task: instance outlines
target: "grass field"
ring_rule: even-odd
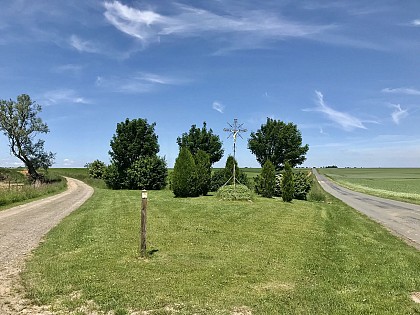
[[[356,169],[342,169],[332,168],[330,169],[319,169],[319,172],[329,177],[338,183],[350,189],[374,195],[381,197],[410,202],[413,203],[420,204],[420,168],[382,168],[368,169],[364,168]]]
[[[256,198],[254,202],[222,202],[211,196],[184,199],[174,198],[169,190],[149,192],[148,215],[148,248],[150,255],[148,259],[140,259],[138,253],[140,191],[113,191],[97,188],[92,198],[50,232],[28,263],[22,277],[30,297],[41,304],[51,304],[55,308],[78,314],[91,314],[96,310],[107,311],[114,310],[116,314],[382,314],[420,314],[420,304],[415,304],[410,298],[411,292],[420,291],[420,253],[379,226],[335,199],[329,199],[325,202],[312,202],[296,201],[285,203],[278,199]]]

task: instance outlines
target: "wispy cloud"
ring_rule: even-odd
[[[52,70],[53,72],[60,73],[68,73],[77,74],[81,72],[83,68],[83,66],[75,64],[65,64],[63,65],[55,66]]]
[[[85,104],[89,104],[92,102],[85,98],[78,95],[75,90],[69,89],[59,89],[50,91],[44,93],[43,98],[43,103],[45,103],[45,105],[54,105],[62,103],[70,103]]]
[[[111,89],[117,92],[130,93],[147,93],[156,91],[159,87],[171,85],[180,85],[187,84],[190,80],[177,77],[168,76],[149,73],[138,72],[132,75],[125,77],[106,77],[98,76],[95,81],[96,86]]]
[[[385,93],[404,94],[409,95],[420,95],[420,90],[418,90],[413,88],[409,88],[403,87],[401,88],[386,88],[382,89],[382,92]]]
[[[393,111],[391,115],[393,120],[395,124],[399,124],[401,119],[402,119],[408,116],[408,111],[401,108],[400,104],[396,104],[398,105],[391,105],[393,106],[395,110]]]
[[[212,108],[217,111],[221,113],[224,113],[225,106],[221,103],[217,101],[214,101],[212,105]]]
[[[330,107],[325,103],[323,94],[319,91],[315,91],[316,94],[318,107],[311,109],[307,109],[304,111],[316,111],[324,113],[330,120],[342,127],[345,131],[350,131],[356,128],[367,129],[363,124],[363,122],[358,118],[347,113],[338,111]]]
[[[78,36],[73,34],[69,39],[69,44],[74,48],[80,52],[84,52],[95,53],[101,52],[100,48],[97,44],[92,41],[84,40],[79,37]]]
[[[224,34],[232,45],[244,47],[248,43],[264,42],[268,40],[282,39],[286,37],[307,37],[325,31],[331,27],[327,25],[312,25],[287,20],[273,13],[258,10],[237,12],[236,14],[228,13],[219,15],[206,10],[180,4],[176,5],[176,13],[170,16],[166,16],[152,10],[142,10],[125,5],[118,1],[104,3],[105,10],[104,15],[108,22],[122,32],[142,41],[145,46],[153,41],[158,42],[161,36],[195,37],[200,36],[204,33],[210,34]],[[243,41],[244,36],[247,40]]]
[[[412,21],[411,24],[413,26],[420,26],[420,19],[416,19]]]

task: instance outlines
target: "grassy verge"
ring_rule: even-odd
[[[106,185],[104,181],[100,179],[96,179],[89,177],[87,168],[53,168],[49,170],[49,172],[57,176],[63,176],[70,177],[83,181],[89,185],[96,188],[106,188]]]
[[[52,230],[27,264],[23,277],[29,296],[40,304],[52,304],[54,309],[79,314],[90,314],[97,310],[108,311],[113,309],[117,315],[145,311],[150,314],[420,314],[420,306],[409,299],[410,292],[420,291],[420,253],[392,235],[378,225],[331,197],[325,202],[302,202],[284,203],[277,199],[256,198],[253,202],[238,202],[218,201],[215,196],[188,199],[174,198],[169,190],[149,191],[148,218],[148,248],[150,255],[148,259],[138,259],[140,191],[112,191],[97,188],[91,199]]]
[[[22,204],[26,202],[35,200],[59,193],[65,190],[67,186],[66,181],[59,177],[49,174],[48,176],[52,183],[42,185],[38,187],[26,183],[26,178],[21,174],[16,174],[16,178],[14,182],[10,185],[8,185],[7,180],[0,188],[0,211],[15,206]]]
[[[320,169],[319,172],[327,176],[339,184],[349,189],[381,197],[418,204],[420,204],[420,168],[414,169],[405,168],[407,169]]]

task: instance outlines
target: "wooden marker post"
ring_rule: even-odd
[[[140,251],[141,257],[146,257],[147,252],[146,251],[146,232],[147,212],[147,190],[142,190],[141,197],[142,197],[141,210],[141,220],[140,241]]]

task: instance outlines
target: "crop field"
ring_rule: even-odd
[[[350,189],[386,198],[420,204],[420,168],[355,168],[353,169],[325,168],[318,171],[327,176],[336,182]]]
[[[139,258],[140,191],[115,191],[103,189],[98,185],[92,198],[51,231],[30,259],[22,276],[28,296],[39,304],[52,305],[53,310],[76,314],[105,314],[111,310],[118,314],[221,314],[232,315],[281,314],[420,314],[420,305],[411,300],[412,293],[420,291],[420,252],[409,246],[372,221],[338,201],[327,196],[327,202],[303,201],[283,202],[279,199],[256,198],[252,201],[228,202],[219,200],[213,195],[194,198],[174,198],[170,190],[149,191],[148,204],[148,259]],[[68,176],[74,171],[66,170]]]

